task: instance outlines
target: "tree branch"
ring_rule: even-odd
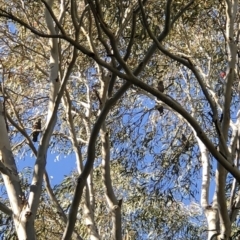
[[[110,99],[107,100],[104,107],[101,112],[94,126],[93,127],[88,146],[88,155],[86,163],[82,173],[81,174],[78,178],[77,184],[70,209],[69,211],[68,222],[63,235],[62,240],[66,240],[70,239],[75,225],[77,213],[76,209],[78,209],[78,208],[86,182],[86,180],[93,166],[94,161],[95,157],[95,148],[96,140],[97,138],[103,122],[104,122],[107,115],[110,110],[126,91],[129,87],[129,84],[125,84],[125,85],[121,87],[117,93]]]
[[[11,209],[10,209],[4,204],[0,202],[0,210],[4,213],[9,216],[13,216],[11,215],[13,214]]]

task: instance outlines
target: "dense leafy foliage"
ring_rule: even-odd
[[[220,141],[219,132],[207,93],[214,102],[217,110],[217,118],[223,118],[226,99],[226,75],[234,71],[234,76],[230,88],[231,103],[229,107],[230,125],[227,131],[226,142],[230,148],[239,106],[239,71],[238,56],[234,69],[229,71],[229,54],[226,36],[226,4],[218,1],[201,1],[197,3],[185,1],[143,1],[142,10],[139,1],[104,1],[77,1],[76,9],[72,11],[72,2],[54,1],[52,12],[57,17],[59,25],[55,22],[58,44],[59,71],[57,81],[62,83],[70,68],[68,81],[57,112],[58,118],[49,145],[48,156],[76,156],[77,165],[72,167],[73,171],[58,184],[52,187],[52,197],[46,180],[44,184],[35,221],[35,226],[37,239],[61,239],[66,225],[66,217],[69,213],[79,175],[88,159],[89,141],[101,114],[108,105],[108,101],[119,93],[128,80],[124,74],[134,75],[143,83],[156,89],[159,81],[163,81],[165,95],[183,108],[195,119],[210,141],[217,147]],[[172,105],[166,103],[139,86],[129,84],[122,96],[110,110],[104,121],[96,142],[96,154],[94,164],[77,213],[75,232],[84,239],[88,238],[92,230],[89,226],[95,224],[102,239],[114,239],[112,213],[106,174],[110,174],[114,193],[121,209],[122,227],[122,235],[124,239],[206,239],[208,234],[207,222],[205,218],[207,206],[200,205],[203,158],[198,139],[199,133],[192,126],[184,115],[179,113]],[[52,87],[49,81],[49,59],[51,55],[48,32],[44,12],[46,6],[45,1],[15,1],[0,1],[0,13],[1,19],[0,30],[2,99],[5,110],[12,150],[19,165],[26,159],[37,157],[38,144],[34,145],[31,141],[33,122],[40,118],[47,124],[46,115],[49,104],[49,93]],[[0,213],[1,236],[5,239],[17,239],[12,219],[4,213]],[[33,165],[19,173],[22,188],[28,197],[34,161]],[[225,189],[227,205],[238,198],[230,193],[235,180],[232,176],[228,176]],[[214,176],[217,168],[215,158],[208,152],[210,170],[208,179],[215,188]],[[233,223],[232,236],[237,239],[239,223],[238,215]],[[2,180],[2,193],[1,202],[10,207]],[[170,7],[170,31],[166,34],[168,15],[168,3]],[[88,211],[93,213],[95,223],[88,223]],[[109,170],[105,163],[107,155],[110,159]],[[237,13],[234,24],[239,24],[239,17]],[[237,42],[239,33],[233,29]],[[157,37],[159,41],[158,50],[155,43]],[[154,46],[156,51],[149,55]],[[239,167],[238,158],[234,164]],[[93,54],[85,53],[85,48]],[[238,151],[234,148],[232,156]]]

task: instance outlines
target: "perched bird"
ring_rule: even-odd
[[[33,139],[32,137],[33,142],[37,142],[39,133],[40,133],[41,129],[41,119],[38,119],[33,125]]]
[[[183,133],[182,136],[182,141],[185,142],[187,141],[187,139],[185,135]]]
[[[185,146],[185,150],[188,151],[189,147],[189,142],[185,135],[183,133],[182,136],[182,141]]]
[[[119,199],[121,200],[118,200],[118,206],[121,207],[122,205],[122,203],[123,199]]]
[[[222,122],[223,118],[223,112],[220,117],[220,124]]]
[[[163,115],[164,111],[164,109],[162,105],[161,105],[157,107],[158,112],[159,110],[160,115]]]
[[[158,83],[158,87],[157,87],[159,91],[163,93],[164,92],[164,88],[163,81],[159,81]]]

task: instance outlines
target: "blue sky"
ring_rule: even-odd
[[[75,155],[73,154],[66,156],[60,155],[59,159],[57,156],[59,156],[57,154],[53,154],[48,151],[47,161],[47,165],[46,167],[49,177],[51,184],[51,186],[55,186],[53,185],[58,184],[63,180],[64,176],[65,175],[69,175],[70,172],[77,169],[76,168]],[[21,172],[24,168],[29,167],[33,168],[36,159],[28,156],[24,159],[22,159],[18,161],[16,161],[19,172]]]

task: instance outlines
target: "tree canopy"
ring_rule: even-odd
[[[153,0],[134,1],[86,0],[15,1],[0,1],[0,45],[1,49],[0,66],[1,71],[0,146],[1,159],[0,164],[2,194],[0,200],[0,236],[4,239],[114,239],[118,240],[143,239],[236,239],[240,238],[239,223],[239,209],[240,205],[239,188],[240,175],[239,164],[239,32],[239,8],[237,0],[214,1],[172,0],[159,1]],[[68,174],[56,186],[51,183],[47,169],[52,154],[68,159],[73,156],[76,163]],[[21,170],[21,161],[32,158],[31,165]]]

